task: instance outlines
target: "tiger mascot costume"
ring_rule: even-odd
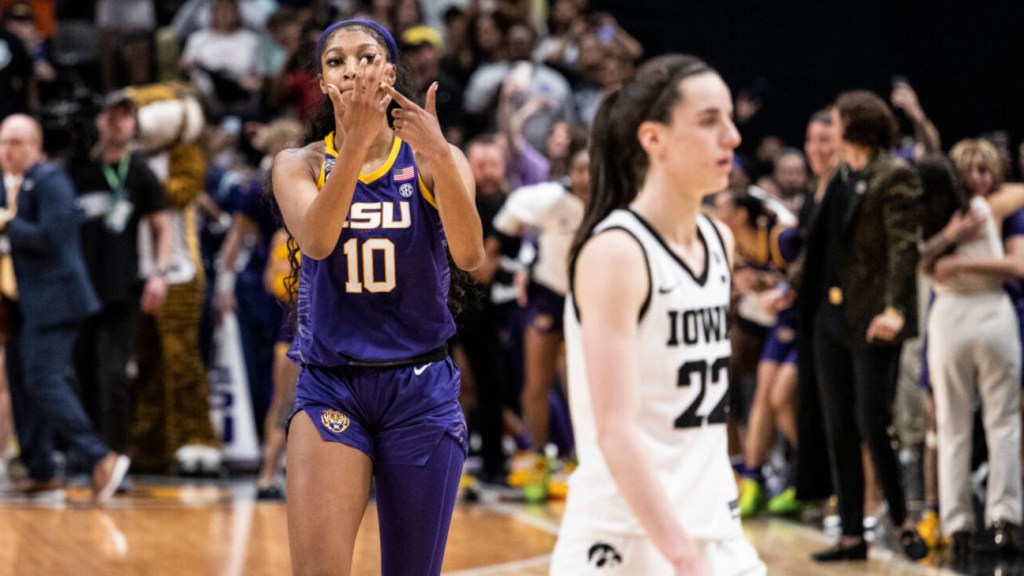
[[[199,103],[186,85],[172,82],[126,88],[138,109],[138,145],[148,156],[150,166],[165,186],[172,241],[172,263],[167,274],[168,292],[165,306],[155,315],[143,315],[137,354],[138,373],[134,397],[135,412],[131,432],[131,457],[136,471],[217,474],[221,469],[221,452],[210,420],[207,372],[199,352],[199,330],[204,300],[205,278],[200,258],[197,224],[197,199],[204,189],[206,158],[200,141],[205,129],[205,119]],[[140,274],[144,276],[153,269],[153,261],[140,261]],[[140,243],[149,240],[151,235],[140,232]],[[150,250],[142,249],[140,254],[152,254]]]

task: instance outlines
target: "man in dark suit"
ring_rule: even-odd
[[[129,468],[129,458],[111,451],[96,433],[68,378],[73,344],[84,319],[99,310],[99,301],[89,282],[81,251],[78,227],[81,219],[72,184],[61,170],[42,162],[42,141],[40,125],[30,117],[16,113],[0,123],[0,167],[3,171],[3,187],[0,191],[0,225],[9,247],[0,264],[0,288],[12,314],[11,332],[6,345],[10,392],[22,459],[28,469],[28,477],[17,489],[27,494],[60,489],[53,457],[55,435],[61,437],[92,462],[92,489],[94,500],[104,502],[114,493]]]
[[[833,174],[820,207],[809,229],[802,271],[793,281],[800,293],[801,387],[817,386],[834,487],[838,496],[843,535],[836,547],[814,555],[816,561],[867,559],[867,548],[863,532],[864,480],[860,443],[867,445],[887,501],[892,522],[900,531],[900,542],[909,557],[916,559],[928,553],[908,516],[898,460],[889,434],[900,352],[903,341],[916,334],[916,242],[923,209],[921,184],[914,170],[888,152],[896,139],[897,124],[885,101],[871,93],[860,91],[841,94],[833,108],[832,119],[841,136],[839,148],[840,164]],[[820,456],[802,446],[798,458],[803,462]],[[811,433],[801,417],[801,438]],[[803,415],[814,414],[816,406],[804,406]]]

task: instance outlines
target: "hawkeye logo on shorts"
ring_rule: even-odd
[[[618,565],[622,563],[622,556],[610,545],[599,541],[590,547],[588,553],[588,564],[598,568],[610,568]]]
[[[323,411],[321,418],[321,422],[326,429],[335,434],[339,434],[345,431],[349,426],[350,422],[348,416],[336,410],[328,409]]]

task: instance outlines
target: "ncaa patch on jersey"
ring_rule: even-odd
[[[399,187],[399,191],[400,195],[404,198],[410,198],[414,193],[414,186],[410,183],[404,183]]]
[[[349,427],[350,423],[348,416],[336,410],[330,409],[325,409],[321,415],[321,423],[327,430],[335,434],[339,434],[343,432]]]

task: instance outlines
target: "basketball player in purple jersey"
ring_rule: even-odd
[[[472,174],[463,154],[444,140],[435,112],[436,82],[428,91],[422,108],[394,89],[398,51],[391,34],[375,22],[354,20],[335,23],[323,33],[317,47],[320,87],[333,109],[333,131],[320,141],[278,154],[272,173],[273,188],[287,226],[302,253],[297,302],[297,336],[289,355],[301,366],[288,439],[288,522],[293,574],[350,574],[355,539],[369,497],[371,478],[376,482],[383,575],[439,574],[467,444],[464,420],[457,401],[461,376],[447,355],[446,342],[456,330],[447,302],[451,277],[447,253],[460,269],[474,270],[484,258],[481,224],[474,205]]]

